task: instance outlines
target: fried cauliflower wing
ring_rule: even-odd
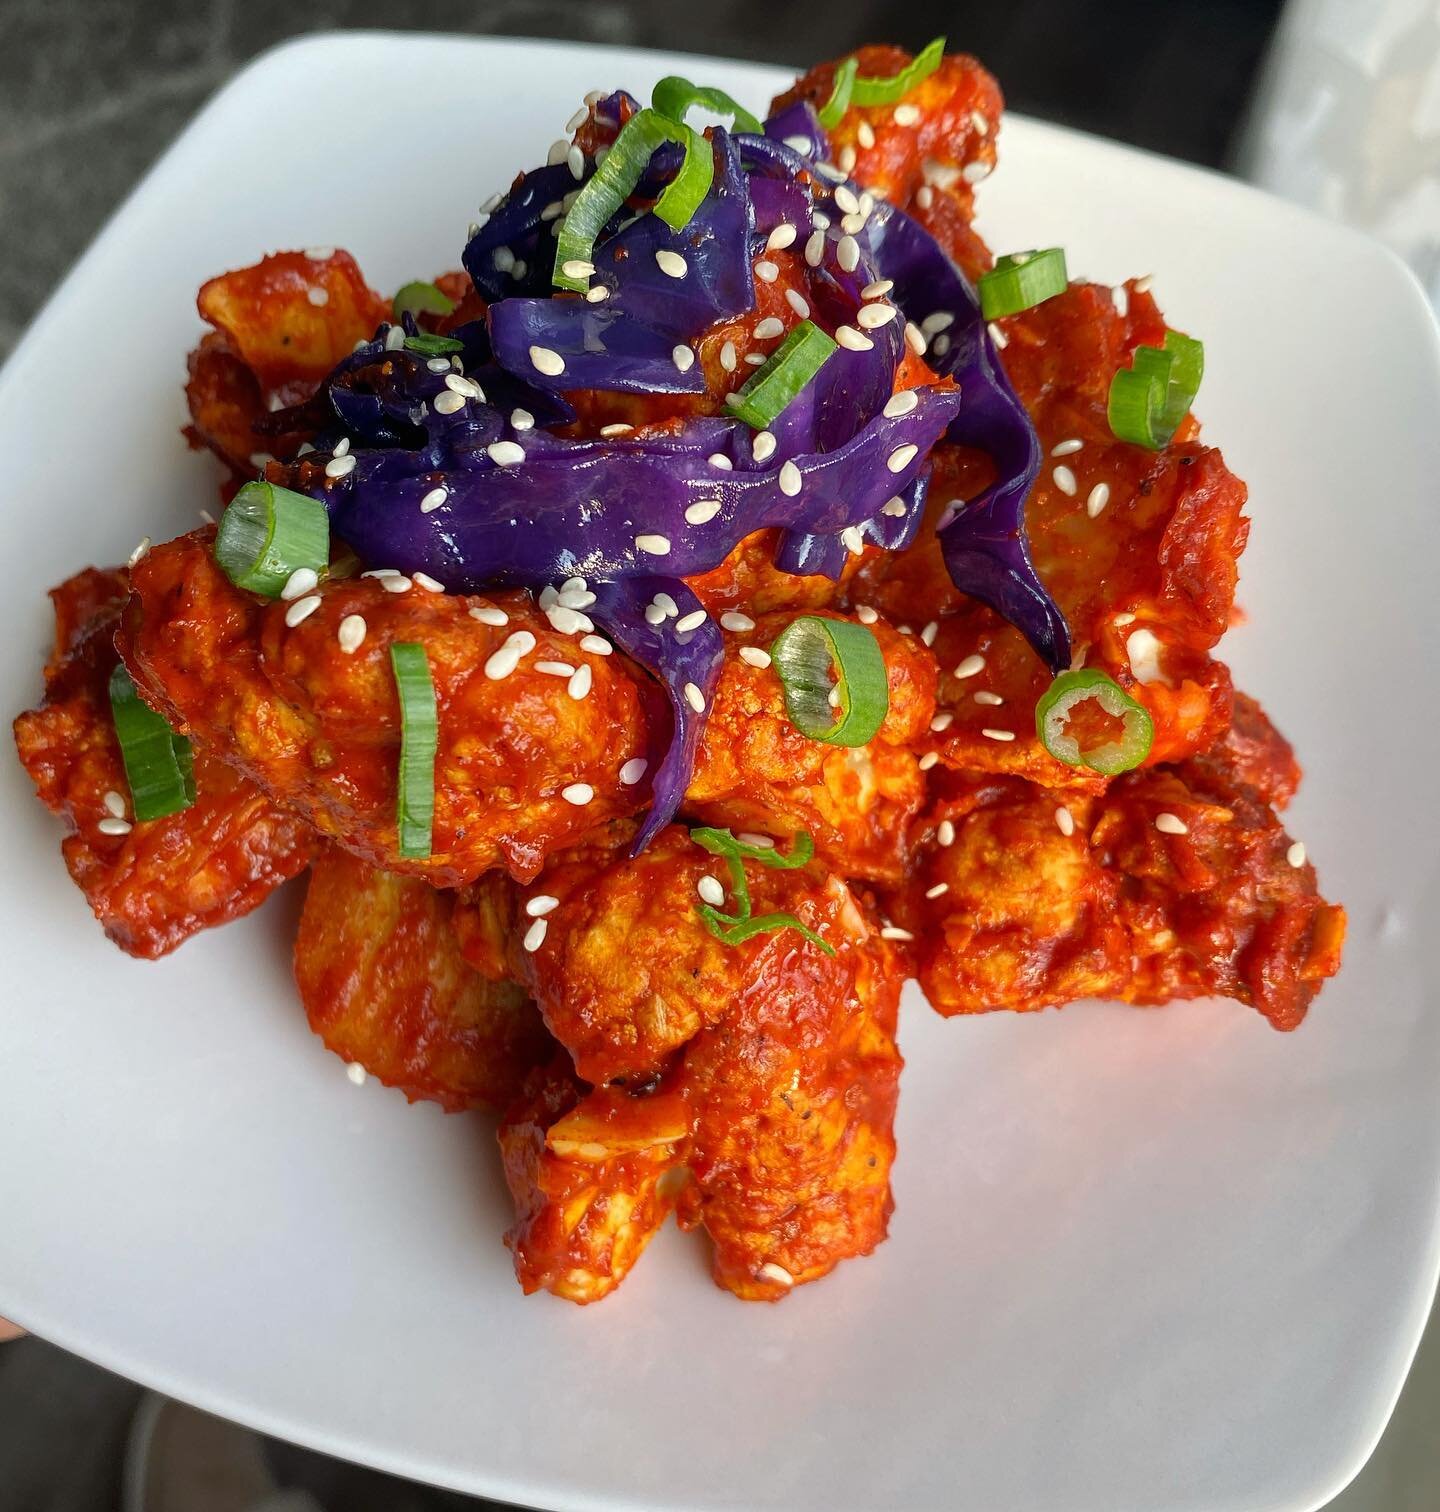
[[[65,864],[109,937],[129,954],[152,959],[168,953],[198,931],[244,915],[307,865],[314,845],[307,826],[226,765],[199,754],[195,765],[196,801],[190,808],[161,819],[132,823],[128,786],[111,716],[108,683],[118,659],[113,639],[128,589],[125,571],[88,569],[51,591],[57,622],[56,642],[46,668],[43,703],[15,719],[14,734],[20,758],[47,807],[64,818],[71,831],[61,843]]]
[[[503,594],[485,601],[506,608],[510,623],[495,628],[467,612],[482,600],[438,593],[403,578],[335,579],[320,586],[316,610],[293,627],[286,620],[293,606],[235,589],[213,559],[213,530],[203,529],[153,549],[136,567],[120,645],[138,685],[199,748],[229,762],[322,833],[378,867],[424,876],[437,886],[459,886],[500,865],[519,877],[534,876],[549,851],[575,841],[610,817],[635,811],[643,800],[618,780],[622,765],[647,749],[646,687],[621,656],[583,651],[577,638],[556,632],[524,593]],[[425,646],[439,709],[433,852],[424,859],[398,857],[394,809],[401,719],[388,650],[393,642],[419,642]],[[533,647],[509,676],[492,677],[485,665],[510,635],[523,630],[534,636]],[[583,700],[570,696],[566,677],[539,671],[536,664],[562,661],[591,667],[592,686]],[[337,627],[350,615],[363,618],[366,636],[353,654],[340,648]]]
[[[534,1007],[517,983],[490,981],[463,960],[451,923],[455,898],[420,879],[380,870],[336,848],[326,847],[315,858],[294,948],[294,974],[310,1026],[330,1050],[414,1100],[431,1100],[452,1112],[470,1107],[501,1111],[517,1093],[528,1072],[554,1049]]]
[[[783,838],[800,829],[810,834],[822,859],[840,876],[896,881],[907,868],[909,824],[924,804],[924,779],[913,748],[927,732],[934,709],[936,666],[929,649],[917,638],[902,636],[880,620],[871,627],[886,661],[890,706],[878,734],[865,746],[839,746],[812,739],[795,727],[786,710],[783,685],[773,666],[753,666],[738,655],[742,646],[766,650],[796,616],[791,612],[763,614],[749,631],[727,633],[727,654],[683,811],[706,823]]]
[[[1100,797],[1057,794],[1009,779],[959,788],[942,799],[938,837],[912,887],[896,904],[896,915],[916,936],[920,983],[934,1006],[944,1014],[1045,1007],[1089,995],[1149,1004],[1215,994],[1254,1006],[1278,1029],[1296,1028],[1321,984],[1338,969],[1345,928],[1344,911],[1319,897],[1314,870],[1251,778],[1266,778],[1277,795],[1288,793],[1290,750],[1253,702],[1246,699],[1243,726],[1203,755],[1178,767],[1137,770],[1119,779]]]
[[[676,1195],[686,1182],[683,1152],[689,1137],[692,1117],[682,1096],[670,1090],[637,1097],[620,1087],[588,1089],[576,1080],[563,1056],[534,1074],[501,1123],[499,1141],[507,1181],[516,1206],[516,1220],[504,1238],[513,1255],[517,1277],[526,1295],[542,1289],[581,1304],[602,1299],[619,1285],[674,1207]]]

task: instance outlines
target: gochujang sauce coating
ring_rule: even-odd
[[[527,1072],[554,1049],[533,1006],[517,983],[491,981],[464,961],[451,922],[455,895],[431,887],[425,880],[380,870],[335,847],[324,847],[313,864],[294,949],[294,974],[310,1025],[331,1051],[414,1100],[431,1100],[452,1111],[468,1108],[502,1110],[518,1092]]]
[[[87,569],[51,592],[57,623],[55,646],[47,666],[43,703],[15,719],[14,732],[19,755],[46,806],[65,819],[70,831],[62,842],[64,862],[108,936],[127,953],[149,959],[166,954],[196,932],[246,914],[308,863],[314,843],[309,827],[224,763],[196,755],[196,802],[190,808],[157,820],[135,821],[107,688],[118,659],[113,640],[128,587],[125,571]]]

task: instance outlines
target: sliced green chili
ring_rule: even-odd
[[[808,614],[792,621],[770,647],[772,663],[783,684],[787,714],[798,729],[811,738],[838,745],[861,746],[872,740],[888,713],[888,679],[884,658],[873,632],[866,625]]]
[[[1153,740],[1153,723],[1147,710],[1118,686],[1108,675],[1097,669],[1081,669],[1061,672],[1035,706],[1036,734],[1050,754],[1071,767],[1084,767],[1109,777],[1138,767],[1149,754]],[[1082,749],[1077,739],[1066,731],[1073,712],[1086,701],[1094,701],[1104,713],[1123,721],[1120,738],[1089,749]]]

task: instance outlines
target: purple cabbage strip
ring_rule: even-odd
[[[676,633],[675,622],[703,606],[682,579],[665,576],[634,576],[591,585],[597,599],[588,613],[607,632],[624,653],[651,672],[664,687],[672,714],[672,735],[660,763],[651,773],[652,805],[633,844],[631,854],[639,854],[677,812],[693,772],[706,721],[723,664],[723,639],[716,623],[708,617],[694,630]],[[658,625],[649,624],[643,612],[658,592],[669,594],[679,613]],[[691,684],[700,691],[703,708],[695,710],[686,691]]]

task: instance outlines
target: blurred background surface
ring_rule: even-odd
[[[654,47],[802,65],[876,39],[917,47],[940,32],[996,72],[1013,109],[1248,177],[1391,241],[1440,299],[1440,0],[1295,0],[1282,12],[1282,0],[991,0],[912,0],[903,10],[878,0],[712,0],[702,7],[663,0],[480,0],[441,8],[405,0],[132,0],[0,0],[0,358],[109,215],[207,98],[252,56],[293,35],[334,28],[426,29]],[[181,1499],[145,1504],[145,1512],[401,1512],[452,1512],[481,1505],[245,1436],[152,1399],[137,1420],[141,1389],[29,1338],[0,1347],[0,1508],[7,1512],[139,1512],[137,1485],[121,1500],[126,1441],[150,1440],[182,1461]],[[1391,1427],[1370,1465],[1332,1507],[1335,1512],[1433,1512],[1440,1504],[1440,1339],[1432,1326]]]

